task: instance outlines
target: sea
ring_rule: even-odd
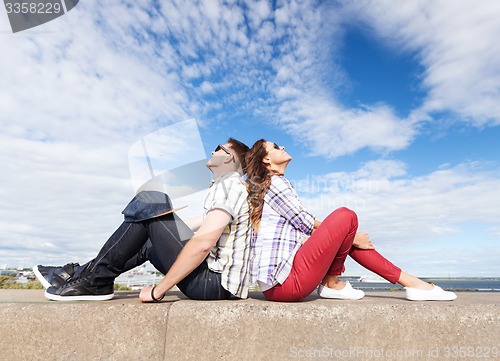
[[[500,292],[500,278],[491,277],[493,278],[420,278],[423,280],[437,285],[446,290],[464,292]],[[360,289],[366,292],[378,292],[400,290],[404,289],[400,284],[392,284],[384,280],[374,278],[374,279],[359,277],[341,277],[342,280],[349,281],[354,288]]]
[[[426,281],[437,285],[446,290],[464,292],[500,292],[500,277],[487,277],[481,278],[463,277],[449,278],[451,277],[431,278],[420,278]],[[164,276],[160,273],[147,270],[143,267],[138,268],[120,275],[114,282],[126,286],[132,289],[140,289],[145,286],[157,284]],[[341,276],[342,281],[349,281],[354,288],[360,289],[366,292],[378,292],[402,290],[402,286],[398,284],[392,284],[377,276]],[[24,283],[35,278],[31,271],[20,274],[17,280],[20,283]],[[17,271],[9,271],[2,270],[1,275],[15,275]]]
[[[464,292],[500,292],[500,277],[496,278],[421,278],[424,280],[435,284],[446,290]],[[344,281],[349,281],[354,288],[360,289],[366,292],[383,292],[388,291],[403,290],[402,286],[398,284],[392,284],[384,280],[378,278],[362,277],[357,276],[355,277],[340,277]],[[116,283],[125,285],[133,289],[139,289],[146,285],[152,285],[158,283],[163,277],[161,274],[148,272],[143,274],[123,274],[115,280]]]

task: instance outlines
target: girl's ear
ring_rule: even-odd
[[[263,158],[263,163],[267,166],[271,165],[271,161],[269,157],[267,156]]]

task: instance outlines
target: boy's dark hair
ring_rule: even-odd
[[[249,150],[249,147],[243,143],[235,139],[230,137],[227,141],[231,146],[231,147],[234,151],[241,165],[242,169],[245,174],[246,171],[246,155]]]

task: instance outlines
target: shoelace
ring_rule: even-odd
[[[91,276],[89,274],[87,275],[81,276],[74,279],[72,279],[67,283],[66,283],[60,287],[65,288],[66,288],[80,282],[81,281],[85,281],[86,277],[87,279]]]

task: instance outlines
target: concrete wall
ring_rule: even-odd
[[[189,301],[178,293],[169,293],[162,304],[141,304],[137,298],[137,292],[118,292],[113,300],[101,302],[56,302],[44,300],[43,291],[16,291],[0,290],[0,360],[218,360],[297,360],[320,359],[355,360],[457,360],[500,359],[500,293],[460,293],[457,300],[450,302],[413,302],[404,300],[404,292],[370,293],[361,301],[346,301],[326,300],[311,296],[307,301],[298,303],[274,303],[265,301],[259,294],[253,294],[251,300],[207,301]]]

